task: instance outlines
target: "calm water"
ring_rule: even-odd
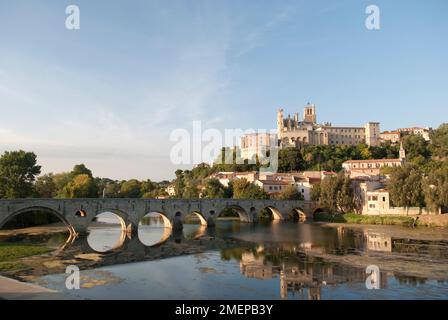
[[[152,218],[138,228],[138,241],[133,241],[134,246],[125,246],[129,240],[120,231],[118,227],[109,226],[91,228],[87,242],[96,251],[118,250],[119,254],[128,254],[133,250],[138,251],[140,247],[150,250],[155,247],[161,248],[171,242],[175,245],[193,245],[201,237],[212,239],[235,239],[233,246],[207,250],[203,253],[186,255],[153,261],[135,262],[109,266],[81,272],[81,290],[65,290],[66,274],[44,276],[38,280],[39,284],[64,292],[68,297],[83,299],[448,299],[448,230],[412,229],[382,226],[360,227],[325,227],[315,224],[285,223],[248,225],[235,222],[221,222],[215,229],[202,227],[198,225],[186,225],[181,236],[174,237],[158,218]],[[379,290],[366,289],[366,268],[370,265],[377,265],[381,272],[377,282]]]

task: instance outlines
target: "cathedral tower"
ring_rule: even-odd
[[[315,124],[317,123],[317,119],[316,110],[315,104],[312,104],[308,103],[306,107],[304,109],[304,122],[312,123]]]

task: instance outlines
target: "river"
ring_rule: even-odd
[[[66,298],[75,299],[448,299],[448,229],[410,228],[391,226],[362,226],[283,222],[275,223],[244,224],[234,221],[222,221],[214,228],[205,228],[198,225],[185,225],[182,235],[175,237],[156,220],[139,227],[138,239],[123,238],[118,228],[110,226],[97,226],[91,230],[86,242],[97,251],[107,251],[113,249],[115,262],[81,271],[81,290],[68,290],[65,285],[67,274],[63,273],[43,275],[37,278],[35,283],[61,292]],[[149,261],[141,261],[148,252],[168,252],[168,247],[185,246],[186,250],[182,254]],[[366,285],[366,269],[370,265],[380,272],[369,277],[370,290]],[[231,245],[220,244],[204,246],[206,240],[214,243],[220,239],[231,240]],[[202,250],[189,250],[197,244]]]

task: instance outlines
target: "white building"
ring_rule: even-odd
[[[267,151],[278,146],[277,134],[265,133],[250,133],[242,136],[240,146],[242,159],[255,160],[256,156],[263,158],[267,158]]]

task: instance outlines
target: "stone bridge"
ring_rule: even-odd
[[[313,213],[317,208],[316,203],[308,201],[282,200],[249,200],[227,199],[193,199],[189,200],[179,199],[117,199],[105,198],[103,199],[32,199],[0,200],[0,230],[7,221],[17,215],[37,211],[43,211],[52,213],[62,220],[73,234],[85,234],[89,225],[97,215],[106,212],[112,212],[121,218],[122,226],[128,230],[137,230],[140,220],[149,213],[158,213],[164,218],[165,224],[173,228],[181,228],[186,218],[192,215],[196,215],[203,225],[213,226],[219,214],[227,208],[233,209],[239,214],[241,222],[256,222],[260,216],[260,212],[264,209],[269,209],[272,214],[274,220],[284,220],[296,217],[302,219],[312,219]]]

